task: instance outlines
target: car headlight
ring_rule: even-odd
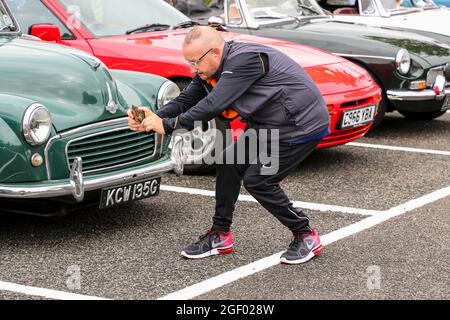
[[[38,104],[33,104],[26,109],[22,124],[23,133],[24,137],[29,144],[33,146],[39,145],[45,143],[49,137],[51,129],[52,124],[51,115],[47,108],[42,105]]]
[[[176,84],[171,81],[167,81],[163,83],[158,92],[157,105],[158,108],[160,108],[166,104],[167,103],[174,99],[180,94],[180,90]]]
[[[399,72],[403,75],[405,75],[410,71],[411,65],[411,58],[409,52],[405,49],[400,49],[397,53],[395,60],[396,67]]]

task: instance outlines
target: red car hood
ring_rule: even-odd
[[[285,53],[302,66],[307,71],[319,88],[323,95],[347,92],[367,87],[372,85],[372,80],[365,70],[342,58],[318,49],[294,43],[267,38],[227,32],[223,32],[223,36],[228,41],[250,42],[264,44],[275,48]],[[147,61],[151,63],[163,63],[185,69],[185,73],[189,68],[181,54],[182,42],[189,29],[181,29],[179,30],[145,33],[101,38],[91,40],[91,44],[96,55],[112,68],[127,69],[125,65],[110,64],[107,60],[111,59],[115,54],[117,58]],[[97,52],[97,48],[101,48],[102,53]],[[112,52],[107,54],[104,50]]]

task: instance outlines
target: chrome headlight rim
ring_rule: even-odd
[[[28,144],[32,146],[38,146],[43,144],[47,142],[50,136],[51,131],[52,123],[51,115],[47,108],[43,105],[38,103],[34,103],[27,108],[23,117],[22,122],[22,127],[23,135]],[[47,114],[50,120],[49,123],[49,128],[45,138],[38,142],[33,136],[31,125],[31,121],[36,112],[40,110],[44,110]]]
[[[412,64],[411,57],[408,51],[408,50],[402,48],[397,52],[395,60],[395,63],[397,71],[402,75],[406,75],[410,72]]]
[[[171,91],[171,90],[175,90],[177,97],[180,93],[180,90],[178,86],[173,82],[169,80],[168,80],[162,84],[158,92],[157,99],[157,108],[160,108],[173,99],[171,99],[167,101],[168,96]]]

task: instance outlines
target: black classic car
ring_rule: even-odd
[[[377,117],[372,129],[380,123],[386,112],[397,110],[407,118],[429,120],[438,117],[450,108],[450,40],[432,36],[434,34],[420,35],[411,31],[384,27],[374,27],[354,23],[337,21],[329,17],[325,11],[317,4],[316,0],[216,0],[208,6],[202,4],[200,0],[194,6],[182,0],[178,0],[176,7],[186,12],[191,19],[202,24],[219,25],[230,31],[280,39],[316,47],[346,58],[368,70],[383,90],[383,100],[379,108]]]

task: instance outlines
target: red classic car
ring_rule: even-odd
[[[184,61],[181,51],[182,42],[186,33],[193,24],[186,16],[162,0],[10,0],[6,0],[17,19],[23,33],[83,50],[98,57],[110,68],[153,73],[170,79],[182,88],[188,84],[192,76],[188,64]],[[276,48],[286,53],[301,65],[309,74],[318,86],[328,106],[331,118],[331,134],[322,141],[318,148],[335,146],[349,142],[363,136],[369,129],[381,97],[380,89],[364,69],[340,57],[310,47],[273,39],[223,32],[226,40],[262,43]],[[201,148],[204,155],[212,151],[215,120],[206,127],[193,133],[194,148]],[[242,128],[244,124],[237,119],[229,123],[232,129]],[[203,155],[195,152],[196,156],[187,159],[187,163],[198,163],[196,157]]]

